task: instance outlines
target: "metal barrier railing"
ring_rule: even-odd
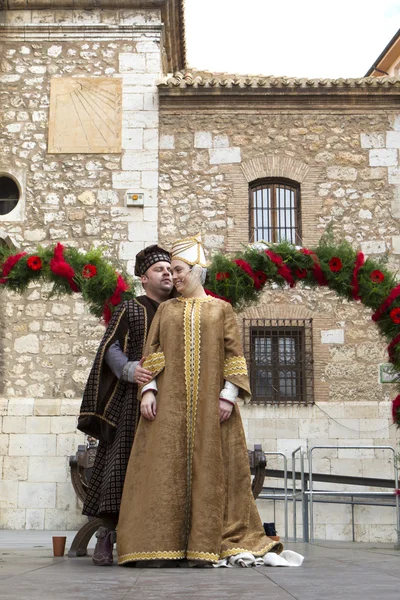
[[[361,449],[388,450],[393,453],[393,462],[395,486],[397,490],[399,486],[398,469],[396,459],[396,453],[394,448],[390,446],[356,445],[349,446],[345,445],[334,446],[332,445],[318,445],[311,447],[308,453],[309,459],[309,491],[305,490],[302,479],[302,492],[304,497],[309,496],[309,510],[310,516],[309,523],[310,534],[309,539],[310,543],[314,543],[314,495],[323,496],[340,496],[344,497],[351,496],[355,497],[359,496],[380,497],[388,496],[393,497],[393,492],[370,492],[318,491],[314,491],[313,484],[312,459],[314,450],[327,449]],[[398,538],[400,534],[400,523],[399,496],[395,495],[395,501],[397,534]]]
[[[294,541],[297,541],[297,498],[300,497],[302,504],[302,514],[303,536],[303,542],[309,542],[308,511],[308,497],[306,493],[305,484],[304,458],[305,452],[304,447],[300,446],[292,452],[292,493],[293,515],[293,537]],[[299,492],[296,491],[296,456],[299,452],[300,459],[301,487]]]
[[[279,456],[283,458],[284,468],[284,494],[263,494],[261,498],[264,499],[272,499],[274,500],[283,498],[284,504],[284,541],[288,541],[288,479],[287,462],[287,458],[285,454],[281,452],[265,452],[265,455],[272,455]]]

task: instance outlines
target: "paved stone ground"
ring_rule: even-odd
[[[90,557],[73,559],[52,557],[51,535],[68,535],[67,546],[72,541],[73,532],[0,531],[0,600],[156,600],[160,599],[177,600],[257,600],[270,598],[274,600],[336,600],[341,597],[347,600],[400,600],[400,552],[388,544],[356,544],[341,542],[318,542],[314,545],[287,543],[288,547],[305,555],[305,562],[301,568],[203,569],[177,569],[123,568],[116,566],[105,568],[93,567]]]

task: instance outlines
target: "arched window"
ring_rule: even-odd
[[[0,215],[6,215],[12,211],[17,205],[19,201],[20,197],[20,191],[17,184],[11,177],[4,175],[0,175]]]
[[[301,244],[300,201],[300,185],[290,180],[270,178],[256,181],[250,184],[249,193],[249,222],[250,230],[249,235],[250,243],[263,240],[267,242],[278,243],[285,240],[294,244]]]

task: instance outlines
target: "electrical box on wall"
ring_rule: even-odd
[[[126,206],[130,206],[143,207],[144,203],[144,195],[143,193],[128,191],[125,194],[125,204]]]

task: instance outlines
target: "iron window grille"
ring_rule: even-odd
[[[300,186],[293,181],[282,179],[267,179],[257,181],[250,185],[249,192],[249,236],[250,242],[264,241],[272,243],[278,243],[285,240],[293,244],[301,244]]]
[[[253,404],[265,404],[282,405],[295,404],[308,405],[313,404],[313,362],[312,339],[312,319],[243,319],[243,334],[245,355],[248,363]]]

